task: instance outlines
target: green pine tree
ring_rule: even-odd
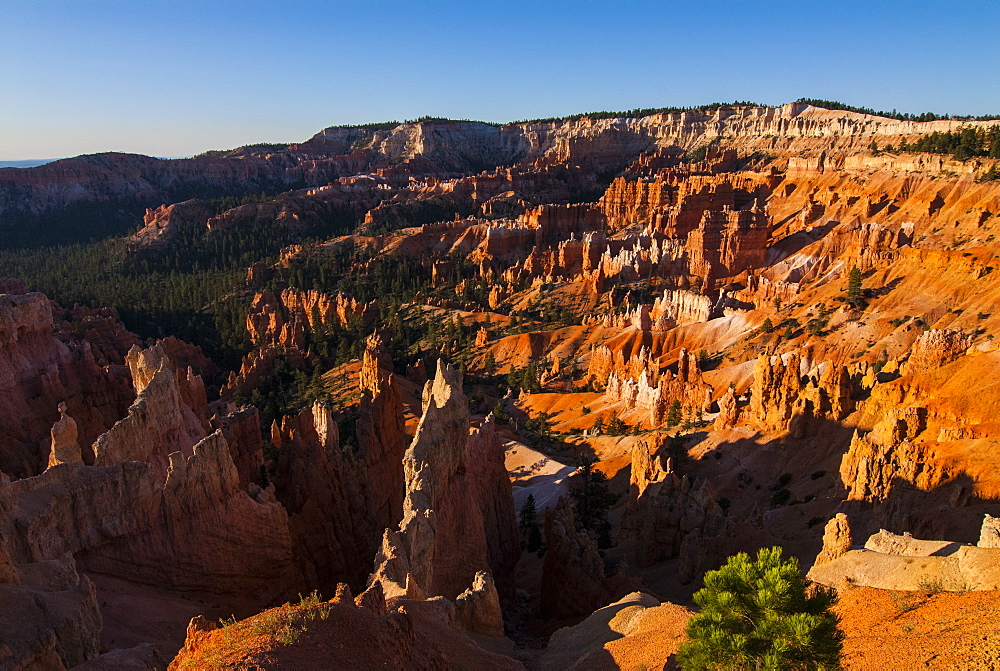
[[[527,535],[527,542],[523,547],[530,552],[535,552],[539,550],[542,544],[542,536],[540,526],[537,517],[537,511],[535,501],[533,496],[530,493],[520,511],[519,520],[519,527],[523,535]]]
[[[835,597],[823,590],[807,597],[807,584],[794,557],[783,561],[780,546],[760,550],[754,560],[743,552],[731,557],[721,569],[704,574],[705,587],[694,594],[694,600],[701,608],[701,612],[689,621],[686,631],[689,641],[680,647],[677,658],[684,670],[788,669],[838,669],[843,635],[837,626],[838,618],[830,609]]]
[[[535,501],[533,495],[530,493],[525,502],[521,508],[519,518],[519,526],[522,531],[527,531],[533,525],[537,525],[537,513]]]
[[[679,400],[674,400],[669,407],[666,418],[666,423],[667,427],[677,426],[682,421],[682,408]]]
[[[484,373],[487,377],[491,377],[495,375],[497,367],[492,351],[489,351],[485,356],[483,365]]]
[[[590,531],[596,533],[601,541],[602,527],[608,523],[607,518],[609,510],[619,497],[610,491],[606,476],[602,471],[592,468],[596,460],[586,459],[577,473],[574,477],[574,486],[570,490],[570,494],[574,502],[575,521],[578,529]],[[605,530],[605,535],[610,528]]]
[[[862,277],[861,272],[857,266],[853,266],[849,273],[848,280],[848,285],[846,293],[846,302],[856,308],[864,308],[864,293],[862,287]]]

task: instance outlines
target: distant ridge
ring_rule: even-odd
[[[52,159],[31,159],[7,161],[0,160],[0,168],[28,168],[40,166],[55,161],[62,159],[54,158]]]

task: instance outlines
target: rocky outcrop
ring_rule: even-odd
[[[127,352],[135,345],[140,344],[136,335],[128,331],[119,319],[118,311],[108,307],[90,309],[75,305],[72,309],[58,311],[54,305],[53,310],[55,330],[54,335],[73,349],[73,343],[83,341],[89,343],[89,348],[96,364],[102,368],[121,365]]]
[[[472,584],[478,571],[488,571],[496,580],[501,594],[511,589],[510,576],[519,554],[516,520],[509,481],[503,463],[503,451],[490,419],[470,436],[468,401],[463,393],[460,374],[444,362],[440,362],[435,378],[426,384],[423,394],[423,414],[403,461],[406,484],[403,518],[397,531],[386,530],[382,548],[375,560],[375,576],[382,581],[390,595],[406,593],[408,581],[429,595],[439,595],[454,599]]]
[[[373,553],[380,539],[382,529],[397,524],[402,518],[405,486],[402,463],[409,439],[405,432],[400,386],[393,371],[393,365],[380,336],[376,334],[368,339],[359,374],[359,385],[361,396],[355,430],[358,440],[358,459],[364,463],[365,478],[373,493],[367,497],[367,506],[373,518],[372,528],[376,533],[373,544],[369,544],[369,556]]]
[[[0,294],[0,471],[19,477],[36,475],[44,470],[48,463],[51,445],[50,429],[60,417],[57,407],[64,402],[77,425],[78,442],[83,448],[83,459],[92,461],[91,442],[121,417],[134,397],[125,371],[118,362],[102,366],[95,357],[96,351],[87,341],[68,337],[66,341],[56,337],[52,305],[43,294],[26,293]],[[109,348],[109,355],[114,356],[114,348]]]
[[[247,593],[264,603],[306,587],[293,559],[287,512],[274,498],[273,489],[262,490],[248,473],[262,462],[256,412],[231,412],[221,407],[211,421],[218,427],[210,436],[188,403],[205,410],[203,386],[190,369],[180,374],[160,347],[132,350],[128,359],[140,397],[127,416],[96,442],[97,466],[82,464],[73,420],[66,406],[51,432],[53,463],[40,475],[11,482],[3,475],[0,483],[0,582],[18,589],[41,610],[3,641],[19,656],[32,655],[54,668],[61,668],[48,651],[54,650],[62,665],[93,659],[101,626],[97,612],[97,598],[89,581],[76,575],[76,569],[177,592],[212,594],[221,602],[245,603]],[[149,657],[140,650],[134,655],[116,654],[118,662]],[[41,639],[28,630],[39,624],[47,632]],[[241,473],[233,459],[236,454],[247,473]]]
[[[738,418],[738,405],[734,386],[729,386],[726,391],[718,400],[719,413],[716,418],[713,426],[717,430],[724,430],[733,428],[737,426]]]
[[[648,426],[653,427],[661,426],[666,420],[671,406],[677,403],[684,417],[692,416],[699,418],[711,403],[712,387],[703,381],[697,356],[682,347],[678,359],[676,376],[668,369],[659,374],[659,381],[655,384],[650,384],[650,371],[643,369],[637,380],[622,379],[613,370],[608,378],[605,396],[612,402],[622,402],[626,410],[638,408],[648,411]]]
[[[467,632],[489,636],[500,637],[504,635],[503,621],[499,597],[493,580],[488,573],[481,571],[476,574],[472,586],[460,594],[455,601],[455,609],[452,622],[456,627]]]
[[[901,369],[902,374],[910,375],[933,370],[947,364],[964,355],[967,349],[972,345],[974,338],[956,329],[948,329],[942,330],[930,329],[922,333],[914,343],[908,359]]]
[[[926,491],[934,488],[951,477],[945,465],[933,460],[927,445],[914,442],[914,438],[923,431],[926,421],[926,412],[923,408],[914,407],[893,410],[877,424],[869,434],[861,435],[860,431],[855,431],[849,449],[843,457],[840,468],[841,479],[847,491],[847,499],[874,501],[887,499],[896,481],[904,481]]]
[[[981,528],[980,537],[977,546],[983,548],[1000,548],[1000,518],[986,514]]]
[[[247,398],[264,381],[275,374],[282,366],[286,365],[294,370],[303,370],[310,361],[315,361],[316,357],[310,352],[303,352],[297,349],[269,347],[262,349],[253,350],[243,357],[239,371],[230,371],[227,382],[223,387],[221,394],[226,397],[238,397]]]
[[[16,564],[47,560],[69,552],[77,556],[82,568],[133,581],[172,589],[200,591],[232,596],[252,588],[265,598],[273,598],[299,585],[292,575],[292,553],[286,513],[269,492],[252,485],[247,492],[239,487],[239,477],[221,432],[217,432],[197,444],[188,457],[177,451],[171,455],[167,472],[162,476],[146,462],[127,462],[108,466],[54,467],[39,476],[12,483],[7,487],[15,508],[2,522],[13,525],[16,551],[13,557]],[[253,546],[252,554],[235,550]],[[259,533],[262,528],[271,529],[265,536]]]
[[[166,474],[168,456],[177,451],[190,457],[192,446],[206,435],[206,428],[188,402],[203,412],[206,406],[204,387],[198,376],[180,377],[173,364],[158,345],[144,350],[134,347],[127,358],[137,394],[136,402],[129,408],[128,415],[117,423],[94,443],[95,466],[107,466],[127,461],[148,463],[157,474]]]
[[[277,468],[273,476],[277,497],[289,513],[291,530],[297,545],[307,550],[299,556],[308,582],[330,592],[341,581],[358,588],[363,587],[386,528],[395,527],[403,517],[404,474],[403,457],[407,445],[402,416],[403,411],[399,386],[389,368],[391,363],[379,337],[374,336],[368,341],[359,376],[362,395],[355,425],[357,445],[340,445],[338,426],[331,405],[318,402],[295,417],[286,417],[272,426],[271,441],[278,450]]]
[[[167,243],[182,230],[204,226],[206,221],[214,214],[213,209],[206,201],[189,200],[183,202],[160,206],[155,208],[147,208],[143,218],[143,227],[129,238],[130,243],[136,247],[148,247],[161,246]]]
[[[47,668],[65,668],[97,656],[101,622],[96,592],[89,579],[78,574],[76,568],[172,590],[215,594],[217,598],[242,600],[248,592],[258,594],[262,603],[300,587],[294,574],[286,514],[269,493],[252,486],[244,492],[221,431],[196,444],[190,457],[174,452],[166,476],[159,476],[147,463],[131,462],[108,466],[55,464],[39,476],[12,482],[0,476],[0,573],[4,573],[3,600],[23,604],[14,608],[19,615],[17,622],[0,622],[6,648],[0,648],[0,656],[35,660]]]
[[[534,245],[539,248],[556,246],[560,241],[573,237],[582,238],[585,232],[603,229],[604,219],[600,212],[593,209],[588,205],[545,205],[529,209],[519,218],[525,227],[535,232]]]
[[[802,437],[815,431],[822,421],[840,421],[854,408],[850,378],[844,367],[830,364],[820,364],[809,375],[803,375],[801,357],[792,351],[779,357],[759,356],[755,365],[747,416],[741,420],[766,431],[787,431],[794,437]]]
[[[668,602],[660,604],[659,600],[647,593],[633,592],[595,611],[578,624],[557,630],[550,638],[546,647],[532,667],[544,671],[561,671],[567,669],[630,668],[639,660],[638,668],[652,669],[670,668],[680,645],[687,639],[684,630],[693,613],[685,608]]]
[[[818,566],[837,559],[851,550],[853,542],[847,514],[838,513],[827,522],[824,530],[822,550],[816,559],[814,565]]]
[[[666,457],[666,441],[636,441],[632,448],[630,494],[621,525],[621,537],[634,539],[636,544],[636,559],[640,567],[647,567],[661,561],[681,557],[682,579],[690,580],[717,564],[721,558],[716,547],[727,534],[726,520],[707,481],[690,479],[687,475],[680,476],[674,472],[670,459]]]
[[[216,623],[198,615],[189,622],[185,644],[168,669],[182,671],[205,668],[221,657],[240,668],[312,668],[318,663],[328,668],[398,668],[442,671],[452,668],[482,668],[514,671],[525,667],[507,655],[513,652],[513,645],[492,633],[473,632],[460,626],[474,623],[476,615],[486,612],[482,603],[457,605],[441,597],[385,598],[378,581],[354,599],[347,585],[338,585],[334,599],[314,603],[289,604],[268,610],[241,621]],[[477,589],[463,596],[485,594],[490,584],[477,582]],[[281,629],[293,631],[294,636],[280,636]],[[322,660],[318,662],[317,651],[322,651]]]
[[[258,410],[253,407],[238,408],[231,404],[215,404],[217,411],[211,420],[211,431],[220,430],[227,441],[230,453],[237,471],[241,488],[247,490],[252,483],[264,487],[267,483],[261,472],[264,467],[263,444],[260,428],[260,416]]]
[[[541,589],[541,608],[544,615],[555,618],[567,618],[588,614],[606,604],[641,588],[642,581],[629,575],[627,563],[622,561],[613,575],[608,574],[604,561],[598,553],[595,541],[586,533],[576,529],[574,513],[569,498],[563,497],[556,505],[546,511],[544,529],[546,551],[544,559]]]
[[[276,469],[273,475],[276,496],[289,515],[289,529],[296,546],[304,549],[298,556],[306,584],[315,584],[329,592],[340,580],[358,585],[358,571],[366,564],[363,552],[378,535],[375,531],[371,540],[353,532],[356,521],[352,519],[347,488],[350,477],[366,477],[345,464],[339,441],[337,427],[328,404],[317,403],[293,417],[286,417],[272,426],[271,442],[278,450]]]
[[[362,305],[356,299],[339,294],[332,297],[317,291],[304,291],[292,288],[284,289],[278,296],[268,290],[257,294],[251,304],[247,318],[247,326],[252,342],[259,347],[274,347],[295,349],[304,352],[306,348],[306,334],[324,328],[345,328],[356,320],[367,327],[378,317],[378,309],[374,302]]]
[[[1000,548],[989,546],[978,546],[948,541],[917,540],[909,534],[897,535],[883,529],[869,538],[863,549],[849,550],[832,559],[817,561],[808,574],[809,579],[827,586],[839,587],[845,583],[855,586],[895,590],[963,591],[978,590],[995,590],[1000,588]],[[988,517],[983,526],[991,523]]]
[[[82,664],[73,667],[74,671],[165,671],[167,664],[154,646],[148,643],[142,643],[131,648],[123,649],[115,649],[88,660]]]
[[[4,607],[0,613],[0,667],[7,669],[68,669],[98,655],[102,622],[95,587],[87,577],[79,574],[72,556],[67,554],[52,560],[20,565],[18,582],[14,584],[0,584],[0,594]]]
[[[691,275],[701,278],[707,291],[711,290],[719,279],[732,277],[747,271],[761,268],[764,264],[771,231],[771,221],[763,207],[756,203],[752,209],[736,211],[727,209],[705,212],[699,225],[687,238],[687,248],[691,254],[689,266]]]

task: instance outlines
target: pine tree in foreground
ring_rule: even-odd
[[[796,558],[782,560],[780,547],[761,549],[754,560],[743,552],[731,557],[721,569],[705,573],[705,587],[693,596],[702,611],[689,621],[686,632],[690,640],[680,648],[677,659],[683,669],[734,670],[738,669],[797,670],[838,669],[843,635],[837,627],[838,618],[830,609],[835,597],[823,590],[807,597],[807,584],[801,573]]]

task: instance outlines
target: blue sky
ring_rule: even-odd
[[[738,99],[778,105],[806,95],[877,108],[974,114],[1000,113],[999,1],[783,1],[487,2],[344,2],[272,1],[0,0],[0,159],[46,158],[112,150],[174,157],[250,143],[302,141],[326,126],[432,115],[502,121],[598,110],[697,104]]]

